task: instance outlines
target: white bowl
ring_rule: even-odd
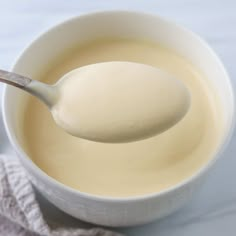
[[[167,190],[157,193],[142,196],[123,198],[113,198],[97,196],[81,192],[66,186],[58,182],[47,175],[35,165],[27,155],[22,146],[22,141],[19,132],[24,111],[24,92],[10,86],[6,86],[4,93],[3,106],[3,113],[4,123],[11,143],[18,155],[22,163],[28,172],[32,181],[39,191],[52,203],[65,212],[73,216],[88,222],[109,226],[127,226],[143,224],[165,216],[173,212],[186,203],[197,190],[202,183],[211,166],[225,147],[233,129],[234,107],[234,98],[230,81],[228,76],[222,64],[215,54],[204,41],[190,31],[176,25],[157,16],[143,13],[120,11],[108,11],[95,13],[79,16],[62,23],[46,32],[32,43],[23,53],[18,59],[12,70],[14,71],[35,78],[43,67],[62,53],[66,48],[70,48],[79,43],[82,43],[92,39],[109,36],[142,39],[147,39],[158,42],[170,48],[172,48],[190,61],[200,70],[204,73],[211,82],[218,94],[221,102],[224,126],[224,134],[222,134],[222,143],[217,149],[217,155],[213,158],[193,176]]]

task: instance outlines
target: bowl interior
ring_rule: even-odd
[[[210,48],[197,36],[189,31],[158,17],[141,13],[127,12],[103,12],[78,17],[61,24],[48,31],[32,43],[23,53],[17,61],[13,69],[14,71],[30,77],[36,79],[40,80],[42,71],[65,52],[75,47],[80,44],[96,39],[109,37],[112,38],[124,38],[146,40],[157,42],[169,48],[173,49],[191,62],[204,74],[216,91],[219,102],[219,106],[221,106],[224,131],[222,138],[222,144],[224,143],[232,125],[234,110],[234,100],[230,82],[222,64]],[[26,102],[26,98],[25,93],[17,89],[8,86],[5,91],[4,104],[4,118],[10,138],[14,145],[20,152],[24,152],[23,147],[23,142],[21,130],[24,112],[28,112],[25,108]]]

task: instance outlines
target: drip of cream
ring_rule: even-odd
[[[56,85],[59,94],[57,102],[52,108],[52,113],[57,124],[63,128],[69,133],[75,136],[90,140],[101,142],[129,142],[147,138],[165,131],[177,123],[185,115],[189,108],[190,102],[190,96],[184,84],[169,74],[149,65],[131,62],[121,61],[111,61],[84,66],[71,71],[64,76]]]

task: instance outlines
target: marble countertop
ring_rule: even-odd
[[[30,1],[24,0],[19,1],[15,0],[0,0],[0,64],[2,69],[9,69],[23,48],[40,33],[51,26],[75,15],[91,11],[109,9],[128,9],[144,11],[155,13],[164,16],[181,24],[201,35],[215,50],[222,60],[228,70],[233,82],[234,88],[236,88],[236,68],[235,64],[236,52],[236,1],[232,0],[174,0],[98,0],[91,1],[75,0],[66,1],[64,0],[34,0]],[[224,235],[231,236],[236,236],[236,133],[234,133],[233,138],[223,156],[216,164],[212,170],[207,181],[199,193],[190,203],[173,215],[159,221],[144,226],[120,229],[118,230],[132,236],[190,236],[209,235],[220,236]],[[89,226],[66,215],[55,208],[39,195],[38,197],[42,207],[47,217],[51,217],[64,224],[72,225],[81,224],[85,227]],[[0,117],[0,152],[7,152],[11,151],[3,126],[1,115]],[[0,84],[0,98],[2,91],[2,87]]]

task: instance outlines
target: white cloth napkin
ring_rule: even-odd
[[[47,236],[122,236],[121,234],[109,231],[101,228],[83,229],[79,228],[77,229],[58,227],[52,229],[45,220],[38,204],[36,200],[34,191],[28,178],[23,168],[17,159],[4,155],[0,155],[0,222],[3,222],[0,226],[0,236],[11,236],[15,235],[20,236],[34,236],[38,235]]]

